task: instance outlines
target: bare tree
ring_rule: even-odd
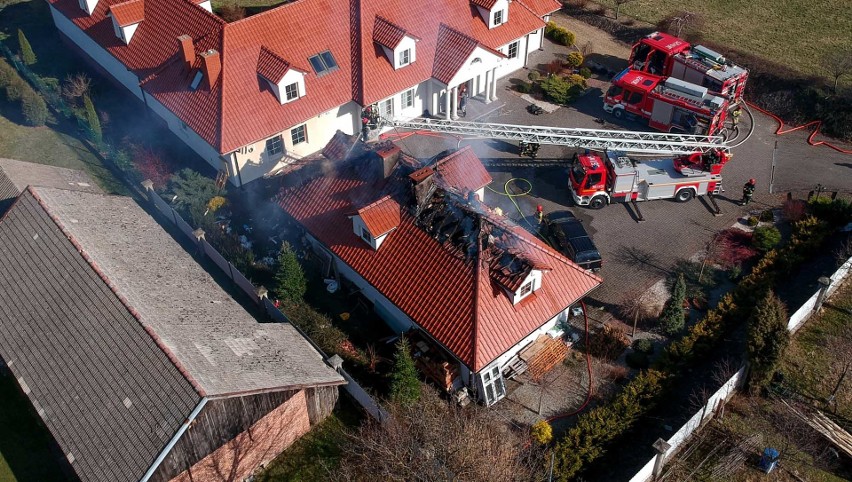
[[[614,0],[615,6],[616,4],[615,13],[615,19],[617,20],[619,17],[620,9],[621,5],[634,1],[635,0]]]
[[[425,390],[422,398],[411,407],[388,406],[390,418],[383,423],[368,421],[355,432],[350,434],[344,448],[339,470],[340,479],[352,481],[371,480],[396,481],[424,480],[507,481],[537,480],[543,472],[540,450],[494,421],[493,414],[483,407],[477,406],[462,408],[446,403],[434,390]]]
[[[638,323],[640,320],[643,321],[652,316],[652,310],[647,304],[645,298],[646,291],[641,291],[635,290],[628,293],[621,302],[618,307],[619,314],[625,319],[632,321],[632,327],[631,338],[635,337]]]
[[[843,50],[839,49],[828,52],[824,57],[824,64],[826,69],[834,80],[833,87],[833,92],[837,93],[838,80],[845,75],[852,75],[852,50],[847,49]]]
[[[680,11],[669,15],[658,23],[658,28],[674,35],[680,37],[685,30],[697,30],[704,24],[703,17],[699,14],[687,11]]]
[[[90,93],[91,85],[91,80],[85,73],[78,73],[73,75],[68,75],[65,80],[62,90],[63,95],[72,102],[77,102],[78,99],[82,98]]]

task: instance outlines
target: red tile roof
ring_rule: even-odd
[[[128,46],[117,38],[106,15],[111,5],[122,11],[121,0],[100,0],[91,16],[85,14],[76,0],[48,0],[50,4],[123,64],[140,79],[143,89],[173,112],[190,128],[221,153],[229,153],[245,145],[259,141],[353,100],[353,85],[349,33],[350,2],[345,0],[298,0],[236,22],[228,23],[197,5],[194,0],[146,0],[138,2],[146,20],[140,24]],[[419,39],[415,62],[396,71],[379,46],[363,37],[361,43],[361,70],[357,73],[363,86],[363,103],[370,104],[430,79],[441,23],[493,50],[542,27],[543,21],[517,1],[509,3],[509,22],[490,30],[471,4],[458,0],[450,2],[410,2],[403,0],[361,0],[361,32],[368,34],[377,30],[376,21],[392,25]],[[291,67],[306,71],[306,93],[299,100],[281,105],[258,75],[261,46],[290,63]],[[196,52],[214,49],[221,53],[222,72],[211,89],[188,90],[198,62],[189,71],[182,65],[177,37],[185,34],[193,38]],[[337,70],[318,75],[310,68],[309,57],[328,50],[339,66]],[[279,65],[270,69],[277,74]],[[442,76],[450,72],[442,67]]]
[[[388,195],[358,210],[357,213],[361,218],[372,236],[375,238],[379,237],[398,227],[400,223],[400,205]]]
[[[375,23],[373,33],[373,40],[383,46],[393,49],[399,44],[406,34],[405,30],[385,19],[381,17],[377,17]]]
[[[478,371],[600,284],[599,278],[586,272],[506,219],[496,217],[484,208],[467,205],[448,192],[443,193],[455,212],[474,213],[484,227],[472,239],[473,252],[466,254],[448,240],[440,243],[423,226],[421,220],[407,207],[400,208],[399,228],[391,232],[378,250],[374,250],[355,235],[351,229],[343,229],[356,203],[375,199],[377,188],[368,168],[351,162],[336,173],[315,179],[300,187],[282,192],[278,200],[280,206],[304,226],[306,230],[442,345],[473,370]],[[515,306],[505,291],[503,281],[511,277],[493,272],[503,265],[497,255],[507,253],[526,262],[521,282],[531,267],[548,270],[543,276],[543,287]],[[407,177],[400,173],[389,181],[385,191],[397,206],[407,206],[412,202]]]
[[[257,73],[271,82],[277,84],[284,76],[290,68],[290,63],[285,60],[270,50],[265,47],[261,47],[257,63]]]
[[[112,5],[109,9],[110,14],[114,17],[118,25],[122,27],[138,23],[144,19],[144,5],[143,0],[130,0],[125,2]]]
[[[445,187],[452,186],[467,191],[475,191],[491,183],[493,179],[485,169],[479,159],[474,153],[470,146],[467,146],[441,159],[436,163],[435,170],[437,174],[437,179],[439,183],[443,183]]]
[[[474,5],[478,6],[490,11],[494,6],[496,4],[497,0],[470,0],[470,3]]]
[[[450,81],[464,64],[479,44],[476,40],[464,34],[442,24],[439,30],[436,49],[433,64],[432,77],[446,84]]]
[[[517,0],[535,14],[541,17],[548,15],[561,9],[563,4],[556,0]]]

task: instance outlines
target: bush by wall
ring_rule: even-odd
[[[547,23],[545,30],[545,36],[552,41],[561,45],[570,46],[575,43],[575,35],[571,32],[552,21]]]
[[[23,93],[21,99],[21,107],[25,122],[31,126],[41,126],[45,125],[49,114],[46,103],[40,95],[30,88],[27,88]]]
[[[583,64],[584,58],[581,52],[572,52],[568,54],[566,59],[564,63],[566,67],[575,68],[579,68]]]

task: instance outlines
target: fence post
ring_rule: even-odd
[[[661,438],[657,438],[659,439],[653,444],[653,448],[657,451],[654,467],[652,475],[652,480],[656,480],[658,478],[663,467],[663,463],[665,459],[665,455],[667,451],[671,448],[671,445]]]
[[[202,228],[198,228],[192,232],[196,240],[197,247],[199,248],[200,253],[204,256],[206,255],[205,242],[205,232]]]
[[[813,312],[817,312],[821,307],[826,297],[826,295],[831,284],[831,279],[824,276],[817,279],[820,286],[818,297],[813,309]]]
[[[264,299],[268,298],[268,289],[261,285],[256,288],[256,293],[258,300],[259,303],[263,303]]]

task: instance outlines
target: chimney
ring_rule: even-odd
[[[211,49],[200,54],[202,64],[201,69],[203,73],[205,82],[209,91],[216,82],[221,70],[221,64],[219,52],[214,49]]]
[[[374,151],[377,158],[375,162],[379,175],[383,178],[388,178],[395,167],[398,161],[401,151],[401,149],[392,143],[388,142],[385,144],[381,145]]]
[[[425,167],[414,172],[409,176],[413,183],[413,188],[416,205],[418,211],[430,198],[435,189],[434,176],[434,170],[429,167]]]
[[[181,52],[183,61],[187,70],[190,69],[195,59],[195,51],[193,42],[192,38],[188,35],[182,35],[177,38],[180,45]]]

